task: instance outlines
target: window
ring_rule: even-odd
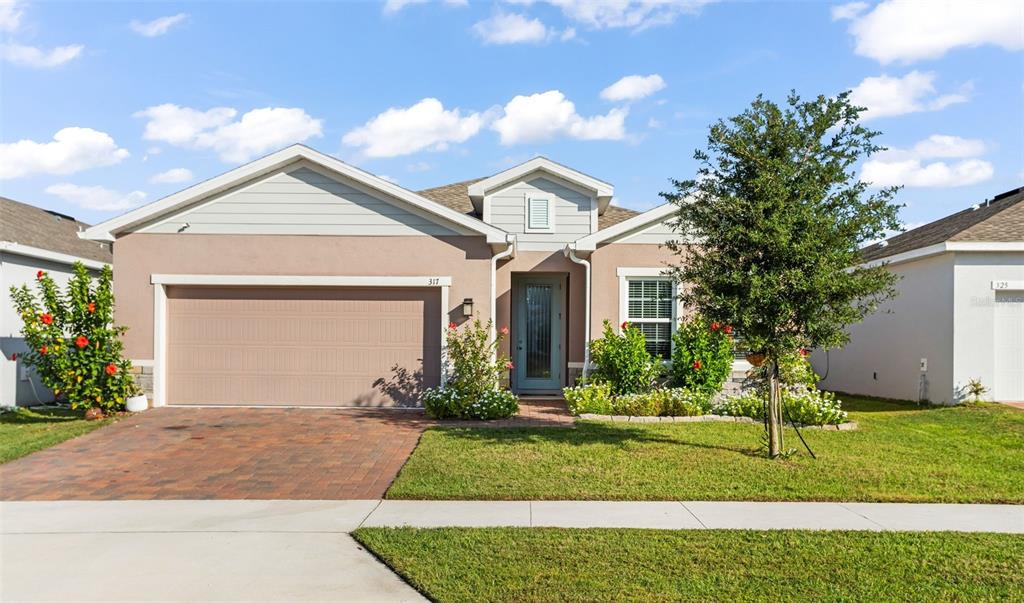
[[[664,359],[669,359],[671,355],[671,341],[674,319],[674,309],[676,302],[673,292],[673,284],[671,280],[663,278],[629,278],[628,282],[626,319],[636,326],[644,333],[647,349],[651,354]]]
[[[545,198],[527,198],[527,232],[534,231],[549,231],[553,230],[553,222],[551,212],[551,204],[549,199]]]

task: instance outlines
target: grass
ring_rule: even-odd
[[[81,412],[59,409],[46,409],[34,410],[26,408],[19,408],[9,412],[0,413],[0,463],[5,463],[72,438],[88,433],[110,422],[110,419],[94,421],[84,421]]]
[[[763,427],[755,424],[717,423],[651,424],[580,422],[575,429],[537,428],[499,429],[444,428],[428,430],[386,495],[390,498],[425,499],[742,500],[957,502],[1024,503],[1024,411],[992,404],[947,408],[923,408],[910,404],[844,396],[844,406],[861,428],[856,431],[802,431],[818,458],[814,461],[802,448],[787,461],[768,461],[759,448]],[[791,429],[787,429],[786,445],[793,448],[802,446]]]
[[[1024,540],[1021,536],[989,534],[778,531],[667,531],[614,529],[557,529],[523,528],[461,529],[363,528],[354,533],[356,538],[424,594],[437,601],[951,601],[993,601],[1020,600],[1024,591]]]

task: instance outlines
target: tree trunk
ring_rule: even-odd
[[[781,400],[781,386],[779,374],[779,366],[777,360],[772,360],[769,377],[769,399],[767,413],[767,422],[769,451],[769,457],[773,459],[780,457],[783,447]]]

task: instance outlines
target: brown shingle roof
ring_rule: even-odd
[[[420,195],[460,212],[475,216],[473,206],[468,194],[468,187],[474,183],[484,179],[484,178],[473,179],[418,191]],[[600,230],[621,222],[636,215],[640,212],[616,206],[609,205],[606,210],[598,219],[598,229]]]
[[[981,204],[977,209],[969,208],[887,239],[887,245],[877,244],[862,249],[864,260],[871,261],[949,241],[998,242],[1024,242],[1024,186],[995,196],[991,202]]]
[[[109,245],[81,239],[77,235],[78,231],[87,228],[89,225],[68,216],[2,197],[0,197],[0,241],[6,241],[79,257],[109,263],[113,260]]]

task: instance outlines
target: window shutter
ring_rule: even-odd
[[[548,199],[540,198],[530,198],[528,201],[528,225],[530,229],[536,229],[541,230],[550,228],[550,204]]]

